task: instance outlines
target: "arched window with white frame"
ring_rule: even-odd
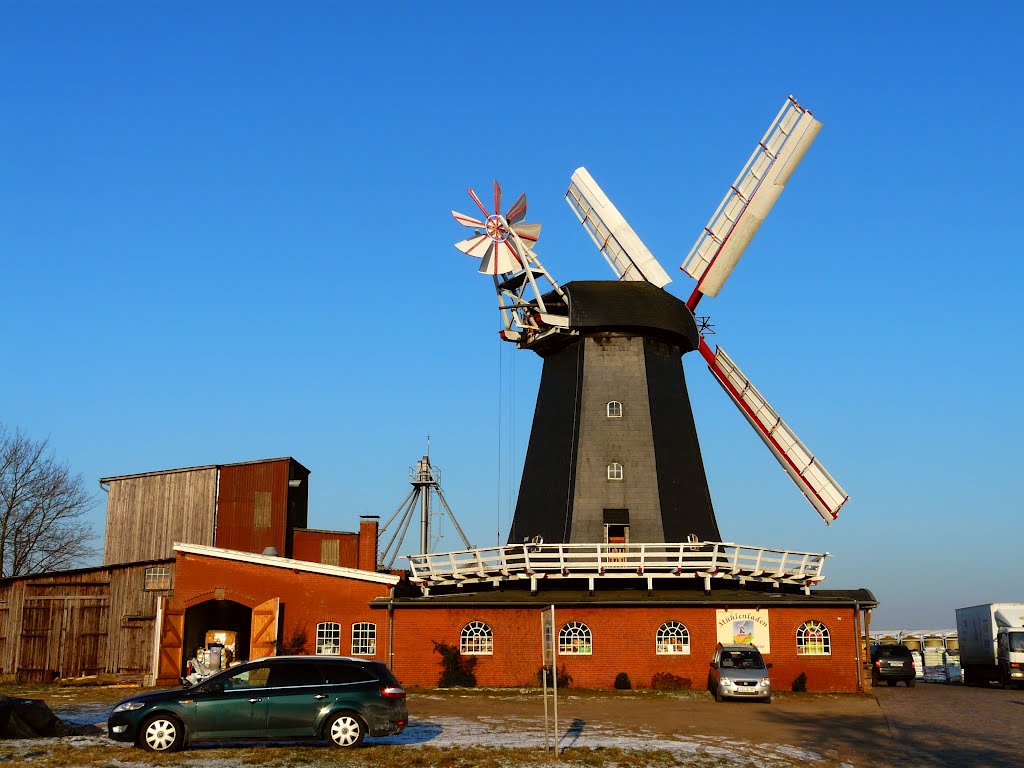
[[[464,655],[493,655],[493,632],[490,626],[480,621],[472,621],[463,628],[460,639],[460,653]]]
[[[587,625],[581,622],[573,621],[564,625],[559,632],[558,647],[558,655],[592,655],[592,636],[591,631]]]
[[[340,655],[340,624],[335,622],[323,622],[316,625],[316,649],[315,651],[317,655]]]
[[[607,479],[611,481],[619,481],[623,480],[624,474],[623,465],[618,462],[611,462],[607,468]]]
[[[656,655],[690,655],[690,640],[687,628],[681,623],[677,621],[668,621],[660,626],[656,635]]]
[[[817,621],[807,621],[800,625],[796,635],[798,655],[831,655],[829,630],[821,623]]]
[[[608,401],[606,408],[606,413],[608,418],[622,418],[623,414],[623,406],[621,401]]]

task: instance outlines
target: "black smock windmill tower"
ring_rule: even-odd
[[[585,543],[721,541],[707,483],[682,364],[682,355],[698,350],[721,386],[826,523],[833,521],[849,497],[720,347],[712,351],[693,312],[703,296],[716,297],[818,132],[821,123],[790,96],[680,266],[697,284],[685,303],[663,289],[672,280],[586,170],[580,167],[573,175],[565,198],[613,270],[618,280],[571,282],[560,286],[544,268],[534,250],[541,225],[524,223],[527,208],[524,194],[502,216],[500,186],[495,182],[493,212],[469,189],[482,218],[452,212],[458,223],[476,230],[473,236],[456,244],[457,249],[483,260],[479,271],[493,276],[504,324],[501,337],[541,356],[544,362],[534,418],[509,544],[531,541]]]

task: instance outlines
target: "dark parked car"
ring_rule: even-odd
[[[386,666],[379,662],[345,657],[293,656],[258,659],[231,668],[189,688],[178,688],[133,696],[116,705],[108,720],[108,734],[114,740],[130,742],[149,751],[171,752],[190,742],[262,739],[319,739],[337,747],[356,747],[366,735],[379,736],[401,733],[407,722],[406,693]]]
[[[872,683],[878,686],[883,679],[889,686],[895,686],[901,679],[909,687],[913,687],[916,682],[916,669],[911,651],[905,646],[901,644],[880,644],[873,647],[872,652]]]

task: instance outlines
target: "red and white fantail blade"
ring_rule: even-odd
[[[501,193],[500,185],[497,180],[494,180],[494,215],[500,215]]]
[[[482,203],[472,188],[468,188],[467,191],[470,196],[484,215],[485,218],[489,218],[491,215]]]
[[[788,474],[828,525],[837,518],[839,510],[849,498],[845,491],[820,463],[720,347],[714,353],[702,337],[698,348],[712,373]]]
[[[520,223],[525,219],[527,210],[527,198],[525,193],[520,195],[506,214],[505,217],[509,224],[513,226]]]
[[[492,247],[484,257],[479,272],[492,275],[498,275],[521,270],[525,268],[524,262],[517,252],[510,240],[492,241]]]
[[[479,258],[484,258],[493,242],[489,236],[485,234],[481,234],[455,243],[456,248],[466,254]]]
[[[538,241],[542,224],[538,223],[532,223],[530,224],[520,224],[512,226],[512,230],[521,238],[529,248]]]
[[[485,228],[485,222],[457,212],[453,210],[451,212],[454,219],[460,224],[467,227],[471,227],[481,229]]]

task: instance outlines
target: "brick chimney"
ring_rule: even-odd
[[[358,569],[372,571],[377,571],[378,528],[379,522],[379,516],[368,516],[360,516],[360,523],[358,549]]]

